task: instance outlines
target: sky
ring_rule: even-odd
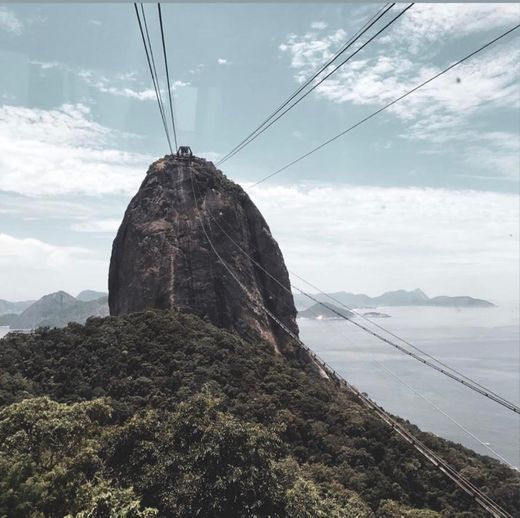
[[[421,288],[429,295],[469,295],[503,303],[519,303],[520,29],[313,155],[263,183],[254,183],[341,131],[520,22],[520,4],[416,4],[263,135],[222,166],[223,172],[245,188],[262,212],[281,247],[289,270],[327,291],[348,291],[376,295],[388,290]],[[74,295],[84,289],[106,290],[111,244],[130,198],[136,193],[150,163],[169,153],[132,4],[4,4],[0,6],[0,298],[11,300],[33,299],[62,288]],[[264,3],[242,4],[162,4],[179,142],[191,146],[195,154],[215,161],[233,148],[359,29],[383,4]],[[156,8],[152,3],[145,6],[163,93],[167,97]],[[387,16],[389,20],[408,4],[397,4]]]

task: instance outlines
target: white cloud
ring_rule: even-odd
[[[150,157],[107,147],[115,135],[113,131],[93,121],[88,108],[78,103],[78,105],[65,105],[55,110],[45,110],[8,106],[0,107],[0,189],[30,195],[45,195],[79,193],[94,195],[114,193],[134,193],[143,176],[150,161]]]
[[[89,250],[79,247],[57,246],[46,243],[37,239],[29,238],[17,238],[4,233],[0,233],[0,265],[4,268],[11,266],[17,266],[21,268],[29,267],[35,269],[50,270],[59,270],[76,258],[87,258],[92,255]]]
[[[214,162],[215,162],[221,159],[225,154],[220,152],[208,151],[202,151],[197,153],[200,157],[204,158],[209,161]]]
[[[146,88],[138,89],[127,86],[115,86],[114,83],[121,82],[136,82],[137,78],[135,72],[119,74],[113,78],[109,78],[98,74],[91,70],[82,70],[77,73],[90,87],[94,88],[100,92],[109,94],[120,97],[124,97],[134,99],[140,101],[152,101],[156,100],[156,94],[154,88]],[[182,87],[188,86],[191,84],[177,79],[171,86],[171,90],[174,91]],[[166,95],[167,90],[160,89],[162,95]]]
[[[62,289],[67,289],[74,292],[90,287],[94,289],[104,289],[106,284],[107,268],[107,258],[100,258],[87,249],[80,247],[54,245],[37,239],[29,238],[19,238],[0,232],[0,286],[2,286],[2,297],[16,300],[37,297]]]
[[[228,60],[223,58],[219,58],[218,57],[217,62],[220,65],[224,65],[229,64]]]
[[[476,131],[474,137],[467,149],[465,156],[465,161],[474,167],[479,168],[500,174],[505,177],[517,181],[520,177],[520,140],[517,134],[502,132],[497,132],[477,133]]]
[[[322,30],[326,28],[327,26],[328,25],[324,22],[322,21],[319,21],[311,23],[311,28],[317,30]]]
[[[123,88],[119,88],[112,86],[107,86],[102,82],[98,82],[92,85],[100,92],[105,93],[111,94],[117,96],[130,98],[135,99],[140,101],[144,101],[155,100],[156,98],[155,90],[153,89],[135,90],[127,87]]]
[[[95,213],[99,213],[100,208],[91,202],[87,204],[82,200],[81,202],[62,198],[52,199],[48,197],[38,198],[2,191],[0,194],[0,213],[22,220],[29,218],[33,220],[55,220],[86,219],[90,217]]]
[[[190,84],[192,83],[179,80],[175,80],[177,81],[174,81],[173,85],[171,85],[171,89],[174,90],[175,90],[178,88],[189,86],[192,85]]]
[[[400,20],[392,29],[392,32],[385,36],[381,43],[392,43],[399,42],[405,44],[410,51],[415,54],[435,43],[448,39],[457,39],[475,33],[483,33],[490,30],[512,26],[517,23],[520,16],[520,5],[516,3],[505,3],[501,4],[493,3],[463,3],[459,4],[449,3],[430,4],[416,3]]]
[[[116,76],[118,80],[125,81],[130,81],[132,82],[137,80],[137,72],[133,71],[131,72],[121,73]]]
[[[362,187],[358,186],[302,187],[266,186],[261,185],[247,189],[267,220],[284,253],[289,269],[329,291],[342,289],[375,295],[391,289],[420,287],[432,296],[443,294],[452,295],[466,294],[500,301],[517,299],[519,282],[519,208],[517,196],[490,192],[452,191],[441,189]],[[290,218],[286,214],[298,215]]]
[[[501,45],[457,67],[411,95],[393,107],[394,113],[405,120],[426,112],[431,113],[440,108],[448,112],[463,113],[473,112],[480,105],[492,101],[501,106],[518,106],[518,79],[520,50],[512,45]],[[408,56],[406,50],[387,55],[366,55],[350,61],[317,88],[316,92],[322,97],[337,103],[349,102],[364,105],[383,105],[416,86],[437,73],[449,63],[439,67]],[[286,47],[291,56],[291,65],[296,71],[296,80],[300,82],[331,56],[332,42],[337,40],[337,32],[320,40],[306,40],[304,36],[300,38],[289,38],[293,42]]]
[[[137,75],[136,71],[120,73],[107,77],[93,70],[85,69],[77,70],[59,62],[49,62],[34,60],[28,61],[32,65],[40,67],[42,71],[53,69],[59,69],[76,74],[79,77],[90,87],[95,89],[99,92],[140,101],[156,101],[156,96],[154,88],[140,88],[126,86],[125,83],[135,84],[137,81]],[[178,80],[171,85],[172,92],[181,87],[190,85],[191,83]],[[161,89],[161,94],[165,95],[167,90]]]
[[[347,103],[380,108],[425,81],[468,52],[453,53],[454,37],[449,36],[453,30],[458,36],[513,25],[520,12],[519,5],[453,4],[415,4],[393,28],[387,40],[382,39],[347,63],[316,89],[317,97],[340,104]],[[409,126],[402,136],[437,143],[460,145],[461,140],[467,136],[474,117],[483,110],[493,108],[518,109],[520,102],[518,87],[520,71],[520,49],[509,39],[490,48],[428,84],[397,103],[387,111]],[[343,42],[347,35],[339,31],[333,31],[327,35],[308,33],[301,35],[290,35],[280,49],[289,54],[296,81],[301,82],[329,58],[339,42]],[[488,141],[486,150],[481,151],[489,158],[480,162],[481,166],[487,163],[508,176],[515,176],[518,170],[514,163],[514,154],[518,151],[512,146],[499,148]],[[426,43],[432,37],[436,44],[430,43],[429,53],[415,54],[414,37],[422,34]],[[452,61],[441,58],[439,48],[449,46]],[[492,149],[506,153],[501,156]],[[492,38],[486,35],[482,42]],[[449,20],[446,31],[444,23]]]
[[[72,230],[79,232],[85,232],[104,233],[115,234],[119,227],[121,223],[121,219],[91,219],[82,221],[75,223],[71,226]]]
[[[0,29],[6,30],[8,32],[15,35],[20,35],[23,29],[23,25],[22,23],[13,12],[6,8],[7,7],[0,6]]]
[[[450,145],[455,148],[464,148],[463,160],[477,171],[487,171],[486,177],[494,177],[501,176],[506,179],[517,180],[520,176],[520,139],[517,133],[502,131],[489,131],[474,122],[466,121],[463,117],[444,114],[439,115],[433,114],[425,119],[418,120],[408,128],[407,132],[401,136],[405,138],[426,141],[431,145],[429,152],[444,153]]]
[[[56,61],[50,62],[35,60],[31,60],[30,59],[29,64],[36,66],[40,66],[39,67],[44,70],[58,68],[62,66],[59,62],[54,62]]]
[[[156,98],[155,90],[152,88],[137,89],[126,86],[115,86],[113,82],[135,82],[136,80],[135,72],[118,74],[115,79],[110,79],[91,70],[81,70],[76,74],[87,83],[91,87],[101,92],[116,96],[129,98],[141,101],[146,101],[155,100]]]
[[[329,34],[319,37],[316,32],[309,32],[301,36],[294,34],[290,34],[285,42],[278,47],[283,52],[289,52],[291,59],[291,67],[296,69],[296,80],[301,83],[308,78],[316,68],[332,57],[338,45],[345,42],[348,34],[342,29],[339,29]]]

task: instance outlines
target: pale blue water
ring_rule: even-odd
[[[392,413],[408,419],[423,429],[460,443],[481,453],[492,455],[489,451],[386,371],[377,361],[396,374],[404,381],[433,402],[515,466],[520,466],[520,416],[500,406],[365,333],[346,321],[322,321],[299,319],[300,337],[326,361],[346,378]],[[520,405],[520,333],[518,308],[485,308],[465,309],[413,307],[390,307],[376,309],[392,317],[374,321],[513,402]]]

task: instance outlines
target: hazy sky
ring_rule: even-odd
[[[254,188],[252,184],[520,22],[520,4],[416,4],[382,35],[255,142],[223,166],[223,172],[245,187],[262,211],[282,249],[290,270],[329,291],[345,290],[375,295],[387,290],[421,288],[432,296],[465,294],[501,302],[518,301],[520,134],[520,30],[296,166]],[[149,163],[168,152],[132,4],[35,5],[1,4],[0,13],[0,298],[20,300],[63,289],[75,294],[82,289],[106,289],[111,244],[125,208],[141,182]],[[373,15],[383,4],[162,4],[180,141],[191,146],[195,153],[214,160],[228,152]],[[155,4],[146,6],[160,75],[164,78]],[[395,14],[407,4],[395,6]]]

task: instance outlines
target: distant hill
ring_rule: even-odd
[[[93,301],[108,296],[108,292],[102,292],[91,290],[82,290],[76,297],[77,300],[85,302]]]
[[[321,302],[329,302],[328,295],[339,301],[339,303],[355,308],[364,307],[399,306],[423,306],[446,307],[492,307],[495,305],[488,301],[467,296],[441,296],[430,298],[421,289],[416,289],[412,291],[400,290],[388,292],[376,297],[371,297],[364,294],[354,294],[342,291],[323,295],[317,294],[312,296]],[[301,294],[294,294],[294,300],[297,308],[302,309],[309,307],[309,299],[305,296]]]
[[[18,314],[22,312],[34,302],[34,300],[14,302],[9,301],[0,299],[0,315],[11,313],[12,314]]]
[[[338,315],[339,314],[349,318],[354,314],[347,310],[338,307],[328,303],[321,304],[317,303],[297,314],[301,318],[317,319],[318,320],[341,319],[342,317]]]
[[[20,314],[5,314],[0,316],[0,325],[6,325],[13,329],[31,329],[41,326],[58,327],[62,327],[71,322],[85,323],[86,319],[92,316],[108,316],[108,307],[107,296],[95,300],[83,301],[78,299],[63,291],[59,291],[45,296],[40,299],[29,306]]]

